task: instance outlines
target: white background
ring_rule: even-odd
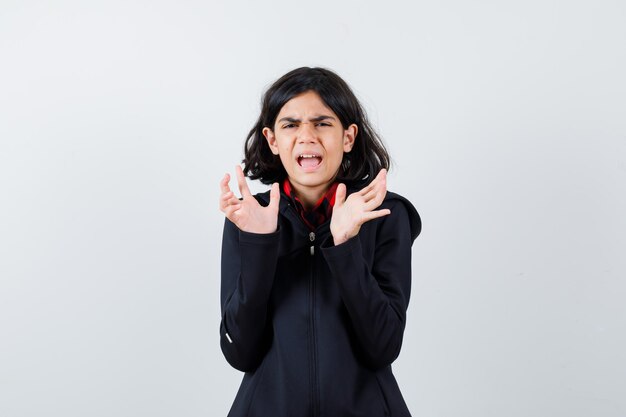
[[[424,228],[413,248],[413,288],[403,350],[393,369],[413,415],[433,417],[626,417],[626,219],[626,4],[622,1],[321,1],[304,3],[291,1],[0,1],[0,416],[190,417],[227,415],[242,375],[228,366],[219,349],[219,260],[223,215],[217,210],[218,180],[241,160],[243,140],[258,115],[261,92],[281,74],[302,65],[331,67],[350,83],[383,136],[394,160],[388,187],[410,198],[422,216]]]

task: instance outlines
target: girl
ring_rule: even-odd
[[[244,168],[235,167],[241,200],[230,190],[228,173],[221,181],[220,209],[226,216],[222,245],[221,284],[221,348],[227,361],[245,374],[229,415],[233,417],[376,416],[410,416],[391,369],[391,364],[400,352],[411,285],[411,246],[421,229],[420,217],[411,203],[399,195],[386,191],[386,171],[389,165],[389,157],[380,139],[371,127],[360,104],[347,84],[337,75],[327,69],[303,67],[289,72],[274,83],[264,95],[260,117],[246,139]],[[272,185],[270,191],[252,196],[244,176]]]

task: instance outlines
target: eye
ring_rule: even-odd
[[[330,123],[326,122],[320,122],[316,125],[318,126],[325,127],[331,127],[332,125]]]
[[[286,124],[282,126],[283,129],[287,129],[295,127],[295,124],[293,123],[288,123],[290,124]]]

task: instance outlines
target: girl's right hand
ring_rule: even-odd
[[[239,200],[229,188],[230,175],[227,173],[220,182],[221,193],[220,202],[220,209],[226,216],[231,221],[242,231],[252,233],[263,234],[274,233],[277,229],[277,224],[280,195],[278,183],[272,184],[270,195],[270,204],[266,207],[261,206],[251,193],[246,182],[241,166],[237,165],[236,171],[238,186],[243,200]]]

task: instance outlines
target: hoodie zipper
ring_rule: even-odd
[[[317,374],[317,352],[316,329],[315,317],[316,305],[316,285],[314,273],[314,266],[315,248],[314,244],[316,236],[314,232],[309,232],[310,250],[310,277],[309,281],[310,291],[310,331],[311,365],[311,391],[312,416],[317,416],[319,408],[318,404],[319,400]]]
[[[319,415],[319,390],[318,375],[317,352],[316,327],[315,315],[316,305],[316,285],[314,273],[315,251],[315,244],[316,234],[310,230],[308,235],[310,260],[309,265],[309,346],[309,356],[310,388],[311,416],[316,417]],[[301,218],[299,214],[295,208],[291,203],[287,203],[288,208],[297,219],[301,222],[304,227],[308,229],[305,222]]]

